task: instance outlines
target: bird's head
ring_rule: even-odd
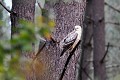
[[[75,30],[81,30],[81,26],[77,25],[75,26]]]

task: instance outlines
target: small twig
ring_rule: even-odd
[[[12,12],[0,1],[0,4],[10,13]]]
[[[120,12],[120,10],[117,9],[106,2],[105,1],[105,5],[106,5],[112,9],[118,12],[119,14]]]
[[[43,45],[38,51],[33,59],[33,62],[35,60],[41,51],[42,51],[46,44],[46,41]]]
[[[39,8],[42,9],[42,8],[39,2],[37,1]]]
[[[10,10],[0,1],[0,5],[2,5],[5,10],[12,14],[16,15],[16,13]]]
[[[100,62],[101,63],[103,63],[106,56],[107,55],[110,44],[109,41],[107,47],[107,48],[105,53],[103,57]]]
[[[60,42],[56,40],[51,36],[50,39],[53,43],[59,44]]]

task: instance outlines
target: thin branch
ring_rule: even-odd
[[[107,47],[107,48],[105,53],[103,57],[100,62],[101,63],[103,63],[106,56],[107,55],[110,44],[109,41]]]
[[[39,2],[37,1],[39,8],[42,9],[42,8]]]
[[[16,16],[16,13],[10,10],[0,1],[0,6],[1,4],[3,8],[7,11],[12,14],[15,14]]]
[[[106,2],[105,1],[105,5],[106,5],[112,9],[118,12],[119,14],[120,12],[120,10],[117,9]]]
[[[33,61],[35,60],[41,51],[42,51],[46,44],[46,41],[43,45],[38,51],[35,55],[35,58],[34,56]]]
[[[10,14],[12,12],[0,1],[0,3],[4,9],[5,8]]]
[[[55,40],[51,35],[50,40],[54,43],[59,44],[61,42],[56,40]]]
[[[69,56],[68,57],[64,67],[59,79],[60,80],[62,80],[64,75],[67,68],[67,66],[70,61],[70,60],[76,49],[80,43],[80,41],[72,51],[71,51]]]

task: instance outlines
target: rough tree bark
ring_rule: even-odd
[[[13,35],[17,33],[19,33],[18,27],[19,25],[19,20],[27,20],[33,22],[34,20],[35,8],[35,4],[36,0],[12,0],[12,10],[11,11],[15,13],[11,13],[10,18],[11,16],[11,27],[12,25],[11,30],[11,39]],[[31,80],[29,79],[30,75],[30,72],[24,74],[27,75],[26,78],[26,79]],[[22,63],[24,63],[23,61]]]
[[[85,23],[83,30],[83,39],[82,48],[82,52],[80,60],[80,66],[78,80],[88,80],[88,78],[91,80],[92,78],[90,74],[90,69],[91,65],[90,65],[92,61],[91,62],[92,58],[92,43],[91,43],[93,35],[93,26],[92,28],[93,24],[92,16],[94,15],[92,7],[91,0],[87,0],[85,16],[84,25]]]
[[[10,11],[12,11],[17,14],[11,14],[10,18],[11,16],[11,24],[12,28],[11,35],[16,34],[14,33],[18,32],[17,27],[19,24],[19,20],[21,19],[28,20],[33,22],[34,20],[35,6],[35,1],[37,0],[12,0],[12,10]]]
[[[104,19],[104,0],[92,0],[93,10],[94,14],[93,18],[94,22],[93,31],[94,32],[93,35],[93,41],[94,51],[93,49],[94,56],[93,54],[94,62],[93,61],[94,68],[94,76],[95,80],[106,80],[106,76],[105,63],[100,61],[102,60],[102,59],[105,54],[105,35],[104,26],[105,28]]]
[[[54,19],[56,23],[55,31],[53,32],[52,36],[55,40],[59,41],[63,38],[70,32],[72,31],[75,25],[79,25],[83,26],[84,15],[86,4],[86,0],[72,0],[68,2],[64,2],[63,0],[60,0],[54,4],[50,4],[49,2],[45,4],[45,8],[48,10],[53,11],[55,17]],[[45,64],[47,67],[46,66],[46,71],[40,76],[36,79],[41,80],[59,80],[60,76],[62,71],[67,58],[69,54],[66,54],[60,58],[60,50],[59,45],[55,44],[48,40],[47,39],[47,43],[45,47],[40,54],[38,60]],[[75,53],[72,57],[69,64],[68,63],[67,69],[63,78],[63,80],[75,80],[76,76],[76,64],[78,60],[78,58],[80,54],[80,46],[75,52]],[[68,53],[67,51],[66,53]]]

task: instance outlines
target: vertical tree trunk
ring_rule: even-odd
[[[85,20],[84,19],[85,24],[83,30],[83,39],[82,48],[82,52],[80,62],[80,66],[78,80],[88,80],[88,78],[91,80],[92,78],[90,73],[90,69],[91,65],[90,65],[92,61],[91,62],[92,58],[92,43],[91,42],[93,34],[93,30],[92,25],[93,27],[93,21],[91,19],[93,15],[93,11],[92,7],[91,0],[88,0],[86,5]]]
[[[12,25],[11,30],[11,39],[13,35],[20,32],[18,32],[19,30],[18,31],[19,24],[19,20],[27,20],[33,22],[34,21],[35,9],[35,4],[36,0],[12,0],[12,10],[11,11],[15,12],[10,14],[12,15],[10,16],[11,18],[11,27]],[[34,48],[34,45],[30,44],[33,46],[30,46]],[[31,50],[34,51],[34,50],[35,49]],[[14,14],[15,13],[17,14]]]
[[[19,20],[27,20],[33,22],[34,20],[35,8],[35,4],[36,0],[12,0],[12,10],[14,13],[12,13],[10,17],[11,17],[11,27],[12,25],[11,30],[11,39],[13,35],[17,33],[19,33],[18,27],[19,25]],[[28,71],[25,73],[23,74],[26,75],[26,79],[29,80],[30,80],[30,76],[32,80],[33,80],[31,76],[32,74],[31,75],[30,71]],[[24,71],[26,68],[26,66],[29,63],[25,63],[23,62],[19,64],[23,65],[22,67],[23,68],[25,68]],[[14,14],[15,12],[17,14]],[[22,55],[21,59],[23,57]],[[31,46],[33,47],[32,44]],[[24,66],[23,64],[25,64]]]
[[[94,76],[95,80],[105,80],[106,78],[105,63],[103,63],[105,62],[101,63],[101,59],[102,59],[105,53],[105,36],[104,25],[105,27],[104,20],[104,0],[93,0],[92,3],[93,6],[94,4],[93,9],[94,14],[93,18],[94,22],[93,31],[94,32],[93,37],[94,49],[93,53],[94,51],[94,57],[93,55],[94,59],[94,63],[93,61],[94,67]]]
[[[18,32],[17,27],[19,24],[19,20],[21,19],[28,20],[33,22],[34,20],[35,6],[35,1],[37,0],[12,0],[12,11],[16,13],[17,14],[11,14],[11,24],[12,28],[11,35],[16,34],[14,33]]]
[[[56,3],[51,5],[50,2],[49,2],[45,4],[46,8],[47,9],[51,11],[53,11],[55,17],[54,19],[56,23],[55,31],[52,36],[55,40],[59,41],[65,37],[68,33],[72,31],[75,25],[79,25],[83,26],[84,14],[85,9],[86,5],[86,0],[73,0],[69,2],[65,2],[62,0],[60,0],[60,1]],[[43,80],[59,80],[61,73],[65,64],[67,58],[69,54],[67,51],[67,54],[66,54],[60,58],[60,50],[59,46],[54,44],[49,41],[47,41],[47,43],[45,47],[41,53],[40,52],[39,60],[40,60],[47,65],[47,71],[38,79]],[[76,76],[76,64],[78,60],[78,58],[80,54],[80,46],[75,52],[71,59],[69,65],[68,63],[67,69],[63,78],[63,80],[75,80]]]

